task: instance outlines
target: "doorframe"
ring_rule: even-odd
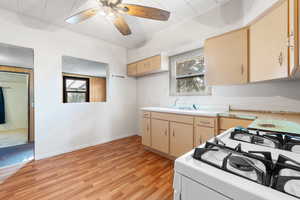
[[[34,142],[35,140],[35,128],[34,130],[35,121],[34,110],[35,112],[34,105],[34,74],[33,69],[19,67],[11,66],[1,66],[0,64],[0,72],[8,72],[17,73],[28,74],[29,78],[29,80],[28,87],[29,85],[28,95],[29,99],[28,100],[28,141],[30,142]]]

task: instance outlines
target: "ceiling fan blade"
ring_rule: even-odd
[[[122,3],[122,0],[109,0],[109,4],[115,6]]]
[[[129,15],[145,18],[156,20],[166,21],[168,20],[170,16],[170,12],[163,10],[155,8],[143,6],[132,4],[121,4],[117,6],[122,9],[123,12]]]
[[[96,15],[100,9],[98,8],[90,8],[92,9],[88,9],[80,12],[70,17],[65,20],[66,22],[71,24],[75,24],[79,23]]]
[[[126,36],[126,35],[130,35],[131,33],[131,31],[128,25],[123,17],[119,15],[116,15],[116,16],[113,21],[113,22],[115,26],[122,34]]]

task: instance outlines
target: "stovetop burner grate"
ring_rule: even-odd
[[[258,145],[263,146],[290,151],[297,153],[300,153],[300,139],[299,135],[291,133],[287,133],[275,132],[270,131],[266,132],[261,130],[255,129],[246,129],[241,127],[237,127],[230,135],[230,138],[234,140],[239,141],[250,143]]]
[[[235,148],[231,148],[224,145],[219,145],[221,144],[207,142],[204,148],[196,148],[193,157],[195,159],[206,163],[233,174],[237,175],[255,182],[265,185],[269,185],[271,180],[270,179],[270,172],[272,168],[273,163],[272,162],[271,154],[268,152],[255,152],[255,154],[245,152],[241,150],[241,145],[239,145]],[[237,164],[238,160],[244,163],[238,163]],[[243,170],[237,169],[243,167]],[[248,170],[245,169],[248,168]]]
[[[236,148],[227,147],[224,143],[217,139],[214,143],[210,142],[206,143],[204,148],[196,148],[193,155],[193,158],[230,173],[266,186],[290,195],[300,199],[300,163],[282,155],[279,156],[276,163],[273,162],[271,152],[250,151],[246,152],[242,151],[240,143]]]

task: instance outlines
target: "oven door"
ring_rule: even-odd
[[[227,197],[220,193],[212,189],[207,187],[188,178],[182,176],[181,195],[181,200],[197,200],[201,199],[214,200],[229,200],[232,198]]]

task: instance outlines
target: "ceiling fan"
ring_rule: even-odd
[[[121,0],[96,0],[99,6],[100,7],[92,8],[80,12],[66,19],[65,21],[71,24],[76,24],[92,17],[99,13],[100,13],[113,22],[116,28],[124,35],[130,35],[131,31],[128,25],[122,15],[123,14],[150,19],[163,21],[167,21],[170,16],[170,12],[163,10],[155,8],[138,5],[132,4],[123,4]]]

